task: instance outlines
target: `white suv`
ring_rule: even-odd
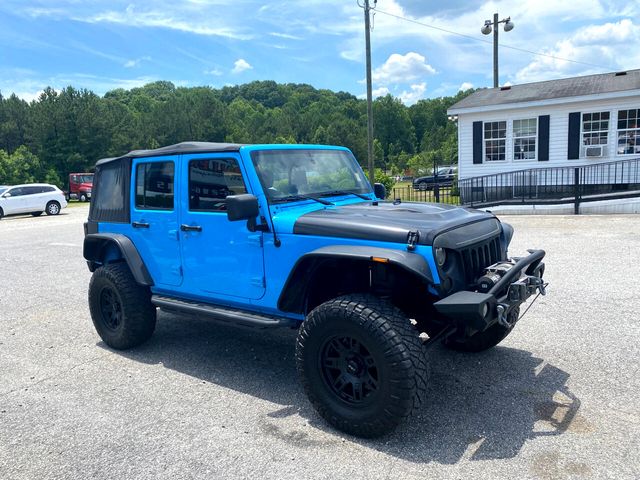
[[[44,184],[24,184],[26,185],[6,186],[0,186],[0,220],[4,215],[25,214],[31,214],[34,216],[38,216],[45,212],[49,215],[56,215],[60,213],[61,209],[68,205],[63,192],[54,185]]]

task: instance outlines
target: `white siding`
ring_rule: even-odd
[[[459,163],[459,179],[531,168],[587,165],[631,158],[637,158],[632,155],[617,155],[617,111],[627,109],[640,108],[640,95],[632,97],[584,102],[575,102],[559,105],[542,106],[533,108],[514,108],[506,110],[459,114],[458,119]],[[571,160],[567,160],[568,148],[568,123],[569,113],[574,112],[586,113],[610,111],[608,146],[609,155],[605,157]],[[525,160],[513,160],[512,120],[528,118],[536,118],[541,115],[550,115],[549,161]],[[503,121],[507,121],[506,160],[473,164],[473,122]],[[535,146],[539,151],[539,140]]]

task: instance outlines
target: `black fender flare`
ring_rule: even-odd
[[[329,259],[346,259],[367,262],[377,262],[396,266],[420,278],[427,284],[434,284],[433,277],[427,261],[422,255],[404,250],[365,246],[341,245],[330,245],[311,251],[300,257],[292,269],[278,299],[278,308],[283,311],[302,313],[304,309],[304,299],[307,287],[313,281],[308,271],[318,260]]]
[[[132,241],[126,236],[122,234],[110,233],[94,233],[85,236],[83,248],[83,255],[87,262],[91,271],[93,271],[99,266],[104,264],[104,256],[108,248],[116,248],[120,254],[122,259],[126,262],[137,283],[144,286],[153,286],[154,282],[140,255]]]

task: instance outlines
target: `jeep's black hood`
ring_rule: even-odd
[[[409,231],[419,231],[419,244],[431,245],[436,235],[444,231],[460,226],[485,220],[493,220],[494,226],[496,221],[493,215],[485,212],[443,204],[404,203],[396,205],[389,202],[380,202],[377,206],[370,203],[362,203],[314,211],[301,216],[295,222],[293,231],[297,234],[361,239],[399,243],[406,243]]]

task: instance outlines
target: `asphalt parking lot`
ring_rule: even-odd
[[[640,479],[640,294],[640,216],[541,216],[501,217],[515,226],[512,255],[538,246],[547,250],[548,295],[540,299],[501,346],[481,354],[458,354],[438,347],[431,353],[432,371],[429,403],[393,434],[378,440],[359,440],[330,429],[312,410],[297,381],[294,362],[294,331],[254,331],[213,324],[203,320],[161,314],[155,336],[144,346],[125,353],[112,351],[102,343],[91,325],[85,294],[90,276],[82,257],[82,225],[88,210],[86,206],[66,209],[60,217],[13,217],[0,220],[0,479],[108,479],[274,478],[283,479],[437,478]]]

